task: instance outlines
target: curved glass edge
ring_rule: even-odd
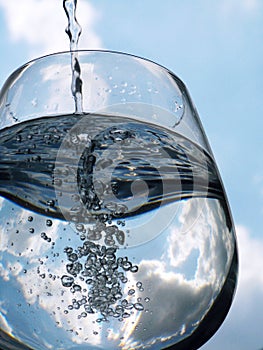
[[[198,327],[193,334],[180,342],[165,349],[167,350],[197,350],[213,337],[224,321],[231,307],[236,291],[238,275],[238,258],[237,245],[235,245],[232,262],[227,277],[220,293],[217,297],[209,311]],[[211,319],[215,320],[211,324]]]
[[[90,69],[83,66],[87,64],[84,60],[98,54],[100,58],[106,55],[115,57],[118,62],[123,58],[134,65],[138,64],[155,79],[155,83],[159,79],[161,88],[163,78],[163,87],[168,91],[170,86],[170,105],[175,102],[171,102],[174,97],[177,107],[172,106],[170,111],[165,104],[165,93],[161,91],[158,98],[151,92],[152,104],[158,107],[165,107],[169,113],[173,113],[175,116],[174,121],[168,125],[160,123],[163,126],[171,129],[191,139],[196,143],[200,143],[203,148],[212,153],[198,114],[185,85],[179,77],[165,67],[148,59],[130,54],[115,51],[101,50],[78,50],[79,58],[80,66],[88,70]],[[70,63],[62,61],[71,57],[72,52],[68,51],[64,51],[43,56],[30,61],[22,66],[12,73],[3,86],[0,92],[0,116],[7,113],[11,114],[11,120],[14,119],[14,123],[20,122],[19,117],[16,119],[12,117],[16,114],[10,108],[12,98],[17,100],[19,93],[14,97],[8,97],[11,88],[16,84],[26,71],[31,70],[32,72],[43,64],[52,64],[52,60],[61,60],[61,64],[66,65],[70,68]],[[94,92],[87,102],[83,93],[84,108],[83,111],[89,113],[115,104],[110,100],[107,106],[104,101],[97,99],[97,104],[93,102],[92,111],[89,110],[89,101],[94,99]],[[74,102],[69,90],[64,101],[68,101],[63,108],[59,106],[58,115],[70,111],[74,114]],[[32,119],[40,116],[39,113],[28,112],[24,106],[25,114],[32,115]],[[67,71],[67,82],[63,81],[64,86],[71,86],[70,76]],[[56,114],[51,108],[45,112],[49,115]],[[92,73],[86,73],[85,72],[84,82],[90,77]],[[98,64],[98,60],[92,58],[91,63],[95,65]],[[0,128],[4,124],[0,122]],[[142,119],[137,115],[138,120]],[[130,76],[132,72],[127,72]],[[104,61],[101,59],[100,64]],[[127,79],[131,79],[129,75]],[[155,73],[160,72],[160,75]]]

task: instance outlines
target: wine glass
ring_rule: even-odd
[[[1,349],[62,349],[67,350],[124,349],[198,349],[217,331],[229,311],[235,290],[237,277],[237,248],[234,228],[227,199],[217,167],[201,123],[184,84],[178,77],[164,67],[145,59],[122,53],[106,51],[78,51],[53,54],[31,61],[14,72],[2,88],[0,98],[0,145],[1,151],[0,200],[1,214],[0,273]]]

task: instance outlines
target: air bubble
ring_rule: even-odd
[[[102,317],[98,318],[99,322],[108,322],[107,317],[113,317],[119,320],[129,317],[130,313],[124,310],[131,310],[136,307],[137,311],[143,310],[143,305],[138,302],[135,304],[130,303],[125,299],[121,283],[127,283],[129,279],[125,276],[126,271],[133,269],[134,272],[138,271],[138,267],[130,262],[127,256],[116,258],[117,247],[101,246],[88,239],[84,241],[82,246],[79,247],[74,251],[72,247],[67,247],[63,250],[67,255],[69,262],[66,266],[66,270],[71,276],[64,275],[61,283],[70,288],[71,293],[84,291],[80,285],[76,283],[76,278],[86,283],[88,287],[87,297],[83,296],[79,301],[72,299],[72,308],[77,308],[84,307],[85,313],[100,313]],[[97,222],[94,228],[89,230],[87,236],[92,236],[104,232],[108,241],[115,235],[120,232],[117,226],[108,226],[103,222]],[[136,293],[134,289],[130,289],[127,294],[131,296]],[[82,263],[78,260],[85,256],[86,260]],[[111,307],[115,303],[115,310]],[[79,318],[82,317],[80,313]],[[125,272],[120,271],[121,269]]]
[[[75,292],[81,291],[82,289],[80,285],[79,285],[76,284],[72,286],[72,291]]]
[[[78,260],[78,255],[75,253],[71,253],[73,254],[68,255],[68,260],[74,262]]]
[[[130,268],[130,272],[134,273],[138,272],[139,269],[138,266],[135,265]]]
[[[125,243],[125,235],[123,231],[118,231],[116,234],[116,238],[119,244],[122,245]]]
[[[61,279],[62,285],[65,287],[70,287],[72,286],[74,282],[74,278],[70,276],[64,275],[63,275]]]
[[[77,224],[76,227],[77,231],[82,232],[83,232],[84,228],[84,225],[82,224]]]
[[[144,310],[144,306],[140,303],[136,303],[135,302],[134,307],[137,311],[143,311]]]
[[[73,305],[73,308],[78,310],[80,307],[79,303],[77,302],[75,302],[71,305]]]
[[[60,187],[62,184],[62,180],[58,178],[55,178],[54,181],[54,185]]]
[[[136,284],[137,288],[139,288],[139,290],[142,286],[142,282],[138,281]]]
[[[31,102],[32,106],[35,107],[37,106],[38,102],[37,98],[34,98]]]
[[[126,262],[125,262],[121,265],[124,271],[129,271],[132,267],[132,263],[128,261]]]
[[[128,303],[125,307],[125,309],[129,310],[133,309],[134,305],[132,303]]]
[[[51,227],[53,223],[52,220],[48,219],[46,221],[46,225],[49,227]]]

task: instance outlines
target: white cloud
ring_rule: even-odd
[[[219,2],[220,9],[222,14],[226,17],[229,17],[235,14],[236,15],[237,13],[241,13],[245,15],[252,14],[257,14],[257,10],[258,11],[261,4],[261,0],[230,0],[232,1],[226,0],[222,0],[224,1]]]
[[[238,290],[239,298],[244,298],[248,299],[252,296],[255,291],[260,291],[263,295],[263,274],[259,273],[259,269],[263,266],[263,240],[256,238],[252,238],[250,231],[246,227],[239,225],[237,228],[237,233],[239,245],[239,257],[240,263],[239,282],[239,286]]]
[[[262,316],[263,300],[263,275],[261,271],[263,264],[263,240],[258,238],[253,237],[251,233],[247,227],[238,224],[236,228],[237,234],[239,257],[239,274],[237,291],[235,296],[233,305],[225,322],[218,332],[201,350],[220,350],[224,348],[228,350],[260,349],[263,345],[262,337],[258,336],[262,333],[263,314]]]
[[[144,282],[144,288],[148,290],[151,301],[148,306],[151,313],[143,313],[138,321],[142,324],[151,326],[144,329],[139,328],[131,334],[129,340],[134,342],[127,345],[131,347],[142,342],[152,345],[159,338],[168,345],[170,336],[174,337],[177,341],[191,332],[193,325],[198,325],[210,307],[224,281],[225,274],[229,267],[233,252],[233,246],[232,235],[225,225],[225,219],[223,211],[219,203],[211,200],[194,198],[186,202],[185,207],[180,214],[177,220],[173,222],[171,231],[167,238],[167,242],[163,247],[159,244],[159,249],[163,249],[162,261],[147,260],[141,261],[139,272],[136,278]],[[187,226],[190,217],[196,218],[194,225]]]
[[[133,347],[140,348],[142,344],[153,344],[161,339],[166,344],[172,341],[172,337],[183,338],[193,330],[202,320],[221,286],[218,284],[224,272],[220,262],[227,263],[227,258],[218,251],[221,246],[228,245],[220,225],[221,217],[218,223],[213,223],[218,230],[214,229],[214,237],[209,244],[211,249],[210,253],[203,245],[209,238],[200,228],[205,226],[203,221],[210,215],[212,223],[213,215],[213,209],[218,214],[219,208],[207,207],[203,205],[204,214],[211,208],[211,213],[206,215],[199,215],[196,230],[201,232],[186,233],[184,237],[170,229],[162,239],[163,243],[156,246],[164,253],[161,260],[156,260],[156,250],[152,248],[148,258],[144,253],[144,259],[139,264],[139,272],[135,275],[128,273],[129,282],[125,286],[124,295],[134,303],[136,298],[140,297],[145,308],[144,312],[134,312],[129,319],[125,319],[121,324],[112,320],[110,325],[106,324],[99,328],[96,336],[90,331],[88,335],[89,340],[94,346],[104,339],[104,335],[117,344],[123,334],[125,343],[121,348],[126,349]],[[59,277],[66,273],[66,263],[63,248],[69,244],[77,248],[79,241],[78,237],[69,230],[65,231],[56,225],[56,219],[50,229],[46,225],[46,218],[33,213],[33,221],[28,219],[30,212],[17,208],[13,219],[1,231],[3,260],[2,275],[6,282],[4,290],[13,293],[12,282],[19,287],[21,299],[19,309],[22,315],[27,315],[32,310],[41,318],[39,329],[46,327],[44,322],[55,322],[58,326],[48,332],[48,341],[51,343],[63,333],[65,349],[68,341],[78,344],[84,343],[87,336],[87,329],[96,329],[96,314],[79,319],[80,310],[76,309],[66,315],[64,311],[72,300],[72,294],[69,289],[61,288],[61,281]],[[197,258],[192,262],[186,247],[180,246],[185,254],[176,261],[176,248],[180,243],[181,239],[187,241],[191,247],[200,248],[200,260],[204,260],[204,264],[197,263]],[[179,266],[184,261],[196,273],[188,278],[184,275],[185,267],[182,272],[170,266],[170,258]],[[182,226],[189,215],[191,216],[198,206],[194,205],[182,212],[179,226]],[[9,307],[9,316],[8,320],[12,328],[19,329],[14,308]],[[40,234],[44,229],[56,244],[52,252],[51,244],[40,239]],[[44,336],[36,336],[30,326],[27,330],[30,334],[33,332],[34,340],[40,343],[47,341]],[[206,270],[206,266],[212,267],[218,280],[207,274],[203,275],[202,270]],[[142,281],[144,290],[137,290],[136,281]],[[130,297],[127,292],[132,287],[136,289],[136,293]],[[168,255],[167,250],[172,245],[174,249]],[[77,330],[77,334],[68,332],[71,328]],[[210,264],[211,260],[216,261],[217,267]],[[108,334],[108,326],[112,327],[112,333]],[[35,229],[34,234],[30,233],[30,227]],[[85,282],[80,280],[84,291]],[[211,232],[206,226],[203,230]],[[8,210],[7,204],[2,210]],[[192,199],[194,204],[198,199]],[[10,207],[15,206],[10,201]],[[59,251],[59,256],[53,254]],[[40,278],[44,273],[46,278]],[[81,292],[76,298],[81,298]],[[19,233],[15,232],[19,227]],[[152,241],[152,247],[156,244]],[[151,299],[146,302],[147,297]],[[132,254],[136,255],[136,250]],[[38,276],[36,273],[39,268]]]
[[[203,316],[209,308],[212,300],[213,290],[213,286],[207,282],[197,287],[194,281],[187,281],[181,274],[177,274],[173,272],[167,272],[164,264],[159,261],[149,260],[144,260],[140,265],[140,269],[137,278],[145,283],[143,284],[145,292],[142,299],[146,298],[150,296],[149,304],[145,304],[146,312],[141,313],[136,320],[136,325],[135,329],[131,329],[130,324],[125,324],[125,328],[127,335],[126,343],[123,349],[129,349],[136,346],[136,349],[142,349],[144,344],[151,345],[158,343],[161,338],[164,345],[168,346],[170,341],[182,339],[187,335],[191,334],[193,330],[201,321]]]
[[[0,6],[4,12],[8,28],[10,39],[15,42],[22,41],[27,43],[30,48],[30,55],[33,57],[59,51],[65,51],[69,49],[69,40],[65,32],[67,24],[67,19],[62,5],[62,1],[46,0],[0,0]],[[85,1],[79,1],[77,9],[77,17],[82,29],[82,34],[80,40],[79,48],[93,49],[102,47],[101,41],[94,31],[94,25],[99,18],[99,14],[89,2]]]
[[[122,323],[123,329],[117,335],[123,334],[128,346],[138,345],[141,341],[154,342],[156,334],[162,334],[177,329],[178,337],[183,336],[190,330],[181,326],[182,320],[186,320],[186,324],[192,320],[199,321],[209,305],[214,288],[214,282],[209,283],[210,277],[202,283],[196,284],[198,273],[193,280],[184,277],[180,271],[170,270],[167,265],[170,258],[174,264],[180,265],[181,261],[190,257],[189,252],[180,242],[181,237],[177,234],[170,237],[168,242],[172,251],[172,255],[166,254],[167,258],[160,261],[149,259],[141,261],[139,271],[134,280],[129,282],[134,285],[137,280],[143,281],[144,291],[136,295],[144,298],[150,296],[150,301],[144,304],[145,309],[149,308],[149,312],[136,313],[128,320]],[[67,315],[62,312],[71,301],[72,297],[70,291],[61,289],[61,282],[58,277],[55,281],[47,276],[51,271],[53,276],[61,276],[64,272],[63,254],[55,259],[50,255],[49,244],[40,239],[32,239],[36,236],[29,234],[28,228],[33,224],[27,221],[28,215],[22,210],[21,213],[16,212],[16,219],[20,224],[20,234],[12,236],[12,244],[6,244],[6,240],[15,229],[14,221],[9,222],[9,231],[2,229],[2,241],[8,246],[8,250],[2,249],[12,264],[0,267],[3,279],[7,282],[12,279],[18,282],[25,301],[43,315],[43,325],[47,320],[47,314],[59,324],[57,331],[70,328],[79,329],[78,334],[68,333],[68,340],[77,343],[82,343],[86,336],[85,329],[95,329],[97,314],[91,319],[78,319],[79,310],[74,310]],[[244,350],[250,348],[260,348],[261,344],[255,344],[255,331],[259,332],[263,321],[261,313],[262,308],[263,278],[260,269],[263,264],[263,241],[257,238],[253,238],[246,227],[239,225],[237,231],[240,264],[239,283],[235,301],[228,320],[215,337],[213,341],[201,349],[221,350],[226,343],[226,350]],[[49,234],[56,243],[56,251],[62,251],[64,246],[68,243],[69,233],[64,232],[60,241],[56,235],[57,230],[54,222],[53,231]],[[197,235],[202,226],[197,225],[196,232],[188,233],[187,241],[191,247],[202,238]],[[218,236],[215,241],[223,245],[229,246],[225,234],[218,223]],[[214,255],[219,246],[211,240],[210,245],[210,255],[202,248],[202,253],[207,259]],[[46,273],[46,279],[36,278],[36,270],[39,256],[43,258],[44,264],[40,265],[41,273]],[[92,343],[100,342],[103,331],[98,329],[99,335],[90,334]],[[185,253],[185,258],[176,259],[176,245]],[[41,219],[33,221],[36,232],[41,232]],[[249,319],[258,320],[248,334],[247,329]],[[243,344],[236,340],[243,334],[247,335]],[[21,261],[28,262],[27,266],[18,264],[17,257]],[[216,266],[210,265],[211,270],[220,267],[217,261]],[[42,223],[45,227],[45,220],[43,216]],[[28,273],[22,272],[25,266]],[[4,231],[9,232],[5,238]],[[174,297],[175,293],[177,296],[176,303]],[[200,214],[199,220],[204,220]],[[192,306],[198,304],[198,309]],[[50,258],[44,258],[48,254]],[[198,269],[203,267],[199,264]],[[72,322],[70,327],[68,321]],[[146,325],[145,328],[139,325]],[[105,329],[109,326],[105,324]],[[118,328],[113,327],[113,331]]]

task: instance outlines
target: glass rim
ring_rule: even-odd
[[[169,74],[173,76],[181,86],[183,88],[187,89],[186,85],[185,84],[181,78],[175,73],[171,70],[165,66],[154,61],[154,60],[147,58],[134,54],[115,50],[101,49],[80,49],[76,50],[69,50],[61,51],[45,54],[29,60],[19,66],[9,74],[4,82],[14,73],[20,70],[29,65],[45,59],[67,54],[70,55],[73,53],[88,53],[111,54],[115,56],[123,56],[137,59],[141,61],[147,62],[165,71]]]
[[[80,54],[77,56],[81,67],[82,61],[86,64],[85,60],[89,60],[89,56],[95,65],[97,64],[96,59],[96,54],[99,62],[105,54],[105,56],[111,64],[116,64],[115,60],[119,58],[128,63],[136,62],[141,65],[147,64],[151,71],[158,71],[171,81],[173,81],[177,87],[185,103],[189,112],[185,113],[191,120],[192,125],[188,133],[187,131],[188,138],[192,139],[193,130],[198,130],[193,126],[198,124],[198,128],[201,130],[198,137],[202,137],[203,141],[201,143],[203,148],[212,153],[207,138],[200,135],[204,135],[202,124],[197,111],[185,84],[174,72],[162,65],[150,59],[133,54],[120,51],[101,49],[81,49],[77,50],[68,50],[49,53],[45,55],[34,58],[23,64],[10,73],[0,89],[0,108],[1,106],[1,100],[8,90],[15,78],[33,67],[37,68],[39,66],[43,63],[48,65],[52,64],[52,60],[66,59],[70,59],[74,53]],[[171,128],[178,123],[169,124],[167,127]],[[178,132],[184,133],[182,127]],[[70,66],[70,60],[66,64]],[[129,70],[127,68],[127,74],[129,74]],[[93,109],[87,111],[89,112],[93,111]],[[106,106],[102,105],[103,109]],[[116,105],[116,103],[110,103],[112,104]],[[94,109],[98,111],[98,108]]]
[[[29,60],[20,66],[21,67],[22,67],[29,64],[49,57],[63,55],[63,54],[80,53],[103,53],[112,54],[118,56],[125,56],[138,59],[149,62],[162,68],[168,71],[170,71],[168,68],[158,63],[153,60],[134,54],[131,53],[114,50],[102,49],[78,49],[76,50],[66,50],[49,53],[45,54]]]

